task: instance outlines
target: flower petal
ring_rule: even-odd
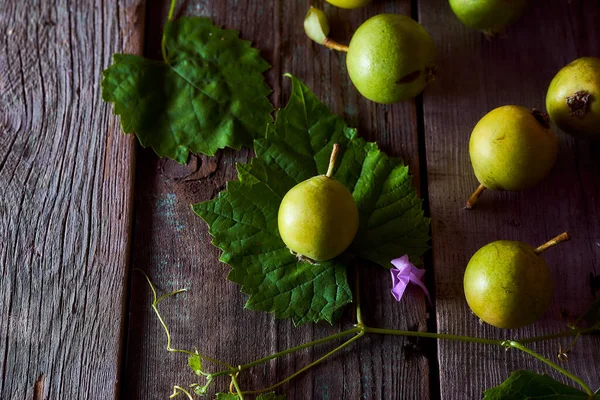
[[[391,261],[395,268],[391,269],[392,281],[392,288],[391,293],[397,301],[400,301],[407,287],[409,282],[411,282],[419,286],[424,292],[430,304],[431,304],[431,299],[428,291],[422,280],[426,271],[415,267],[409,260],[408,256],[406,255]]]
[[[409,260],[409,259],[408,255],[405,255],[401,257],[393,260],[390,262],[398,269],[403,269],[407,267],[408,266],[412,265]]]
[[[393,283],[391,292],[396,301],[400,301],[402,297],[409,282],[409,277],[400,276],[399,271],[395,270],[392,270],[392,277]]]

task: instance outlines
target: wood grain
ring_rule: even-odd
[[[577,140],[557,131],[560,141],[559,160],[551,176],[536,188],[518,193],[485,193],[476,208],[470,212],[462,210],[465,200],[478,185],[469,164],[468,145],[470,133],[477,121],[490,110],[501,105],[514,104],[544,109],[546,91],[551,79],[560,68],[577,57],[589,55],[600,56],[600,38],[597,34],[600,11],[599,3],[593,0],[533,2],[531,9],[502,37],[490,40],[462,25],[453,14],[447,2],[423,0],[418,3],[420,20],[438,45],[440,73],[436,82],[424,95],[424,120],[428,186],[432,220],[437,322],[439,331],[499,338],[518,338],[555,332],[566,329],[560,311],[565,310],[574,315],[580,314],[592,299],[589,276],[600,272],[600,192],[600,145]],[[464,300],[462,280],[465,267],[471,255],[484,244],[499,239],[521,240],[536,246],[567,229],[575,239],[544,254],[557,283],[553,305],[542,320],[531,327],[507,331],[479,324]],[[501,383],[515,369],[527,369],[548,373],[566,383],[576,386],[530,357],[514,351],[456,342],[439,342],[439,357],[441,394],[444,399],[479,399],[484,389]],[[595,389],[600,386],[600,337],[581,339],[563,366],[579,375]],[[566,347],[568,340],[541,343],[531,347],[556,361],[559,343]]]
[[[172,331],[175,347],[191,349],[195,345],[204,353],[237,365],[347,328],[354,322],[351,310],[333,327],[325,324],[309,325],[294,328],[290,321],[275,321],[271,315],[243,310],[245,297],[236,285],[225,280],[228,267],[218,262],[219,251],[211,245],[206,224],[192,213],[189,204],[213,198],[235,174],[234,163],[247,161],[252,153],[223,151],[214,158],[194,157],[186,167],[159,159],[147,149],[138,155],[135,209],[134,265],[147,271],[164,293],[182,287],[191,287],[190,292],[163,303],[162,308]],[[388,153],[403,157],[414,173],[418,172],[417,120],[414,101],[392,106],[377,105],[362,98],[351,85],[346,72],[344,56],[312,43],[303,35],[302,20],[310,5],[309,1],[204,0],[184,2],[177,14],[210,16],[218,24],[226,28],[240,30],[242,38],[250,39],[272,65],[266,79],[274,90],[272,101],[276,107],[284,107],[290,92],[289,81],[281,75],[288,71],[302,79],[334,112],[343,115],[351,126],[356,126],[362,136],[379,142]],[[372,336],[280,389],[292,399],[356,399],[427,398],[429,389],[428,361],[421,349],[421,342],[401,338]],[[123,397],[129,399],[162,399],[171,393],[173,384],[187,385],[197,378],[186,366],[186,356],[166,353],[165,336],[150,308],[150,293],[141,276],[132,276],[131,315],[127,351],[127,381]],[[365,265],[362,272],[367,322],[377,326],[418,329],[426,329],[425,303],[421,295],[412,289],[406,300],[397,305],[389,294],[389,272]],[[331,349],[335,343],[267,364],[240,378],[243,389],[263,388],[289,375]],[[368,17],[383,12],[410,13],[410,1],[385,1],[360,10],[346,11],[323,5],[331,20],[334,39],[347,42],[358,25]],[[149,9],[148,26],[155,27],[148,33],[147,54],[159,58],[160,28],[167,12],[164,1],[162,6]],[[228,380],[219,380],[215,388],[227,390]]]
[[[100,73],[111,61],[111,53],[118,51],[138,52],[141,46],[144,8],[139,1],[104,2],[58,1],[5,1],[0,8],[0,199],[0,399],[112,399],[118,394],[121,353],[125,282],[129,251],[132,208],[134,151],[133,139],[124,137],[110,108],[101,102]]]
[[[127,341],[122,342],[124,295],[132,219],[135,224],[133,265],[148,271],[163,292],[189,286],[192,290],[160,305],[172,330],[175,347],[198,348],[204,353],[237,364],[336,332],[354,323],[350,308],[336,326],[322,324],[293,327],[289,321],[274,321],[270,315],[242,310],[245,299],[237,286],[225,280],[227,267],[218,262],[219,251],[212,246],[205,224],[190,211],[189,204],[213,198],[235,174],[234,163],[248,161],[252,151],[223,151],[214,158],[193,157],[187,167],[159,159],[148,149],[135,162],[133,138],[123,136],[111,108],[100,101],[100,74],[115,51],[140,52],[145,6],[140,2],[5,2],[0,8],[0,202],[0,399],[114,398],[119,391],[124,399],[160,399],[168,397],[174,384],[187,385],[197,378],[186,368],[184,356],[166,353],[164,332],[150,309],[150,293],[140,275],[132,276]],[[597,0],[550,1],[532,9],[502,38],[490,41],[460,25],[445,1],[419,0],[419,17],[438,45],[440,71],[437,81],[423,96],[423,121],[414,102],[384,107],[360,97],[347,78],[344,56],[311,43],[305,37],[300,23],[309,1],[196,0],[183,2],[178,14],[210,16],[223,27],[241,30],[242,37],[253,41],[273,67],[267,74],[275,106],[282,107],[289,96],[289,84],[282,74],[289,71],[305,81],[326,104],[390,154],[403,157],[413,172],[417,187],[427,180],[433,225],[437,325],[441,332],[514,339],[564,330],[563,311],[577,316],[593,296],[588,277],[600,274],[600,145],[574,139],[559,131],[561,150],[558,164],[551,176],[537,188],[519,193],[486,193],[475,211],[462,211],[463,202],[477,184],[469,164],[467,145],[471,129],[484,113],[505,103],[543,108],[547,85],[561,66],[582,55],[600,56],[600,41],[595,33],[600,17]],[[503,238],[538,244],[566,229],[575,239],[545,254],[558,284],[554,303],[544,319],[532,327],[508,332],[479,324],[464,302],[461,278],[470,255],[487,242]],[[291,399],[429,399],[432,364],[426,357],[433,342],[378,336],[370,336],[279,390]],[[549,373],[571,384],[528,356],[497,348],[439,341],[440,391],[443,399],[480,399],[482,390],[498,384],[517,368]],[[365,316],[369,325],[425,330],[427,320],[424,299],[415,290],[399,305],[391,299],[387,272],[366,264],[361,267]],[[334,38],[345,42],[362,21],[381,12],[411,13],[410,1],[379,1],[354,12],[323,5],[331,19]],[[262,388],[285,377],[333,347],[334,343],[266,364],[240,379],[244,389]],[[595,388],[600,387],[600,338],[582,337],[565,365]],[[157,58],[166,1],[149,3],[147,53]],[[418,124],[424,124],[427,174],[419,177]],[[555,360],[559,342],[553,341],[531,347]],[[133,214],[132,193],[134,163],[138,173]],[[216,382],[221,391],[229,386],[225,379]],[[120,374],[121,359],[126,358],[126,370]]]

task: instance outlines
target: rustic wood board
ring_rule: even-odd
[[[463,26],[455,17],[446,1],[423,0],[418,3],[420,20],[438,45],[440,70],[437,81],[426,91],[424,98],[424,120],[429,200],[432,220],[437,324],[440,332],[503,338],[520,338],[563,330],[565,326],[560,314],[563,309],[576,315],[593,299],[588,275],[600,273],[600,145],[576,140],[559,131],[560,153],[557,165],[550,177],[536,188],[518,193],[485,193],[476,209],[471,211],[462,210],[465,200],[478,184],[471,170],[468,149],[470,132],[478,120],[491,109],[506,104],[514,104],[544,109],[546,90],[551,79],[560,68],[577,57],[600,54],[600,37],[597,33],[600,20],[600,4],[595,0],[537,2],[503,37],[491,40]],[[464,300],[462,280],[465,267],[471,255],[484,244],[499,239],[521,240],[536,246],[566,229],[575,237],[571,242],[549,251],[544,256],[552,269],[557,286],[553,305],[544,318],[532,327],[507,331],[479,324]],[[438,342],[441,394],[444,399],[479,399],[483,389],[499,384],[515,369],[526,369],[548,373],[567,383],[572,384],[532,358],[515,351],[456,342]],[[594,388],[600,387],[600,337],[581,339],[564,366],[579,375]],[[569,341],[539,343],[534,348],[555,361],[560,342],[565,347]]]
[[[111,61],[111,53],[119,51],[138,52],[141,48],[145,6],[138,1],[126,1],[97,3],[92,1],[6,1],[0,9],[0,206],[0,399],[111,399],[117,396],[122,350],[125,278],[129,256],[133,191],[134,141],[121,135],[118,120],[101,100],[100,73]]]
[[[148,149],[138,154],[135,205],[133,266],[146,270],[163,293],[187,286],[193,290],[161,304],[173,335],[174,347],[191,349],[196,345],[204,353],[237,365],[336,332],[351,325],[354,317],[350,309],[335,327],[322,324],[293,327],[290,321],[275,321],[271,315],[243,310],[245,297],[236,285],[225,280],[229,268],[218,262],[219,251],[213,247],[204,222],[192,213],[189,204],[214,198],[227,181],[236,177],[234,162],[246,162],[252,154],[246,150],[239,152],[225,151],[212,158],[192,158],[187,166],[159,159]],[[414,102],[390,106],[377,105],[362,98],[351,85],[345,69],[345,56],[313,44],[303,35],[302,20],[310,5],[309,1],[206,0],[185,2],[178,10],[179,15],[210,16],[220,26],[241,31],[241,37],[252,41],[272,65],[266,79],[274,90],[272,101],[276,107],[284,106],[290,94],[289,81],[281,75],[288,71],[302,79],[334,112],[340,114],[366,138],[377,141],[390,154],[403,157],[415,175],[419,169],[416,108]],[[429,364],[425,354],[419,350],[420,343],[403,338],[370,337],[280,389],[292,399],[322,398],[353,399],[427,398],[429,390]],[[170,394],[174,384],[185,385],[195,381],[195,376],[186,366],[186,356],[165,352],[166,337],[150,308],[150,293],[141,275],[133,275],[130,305],[130,325],[127,346],[127,374],[123,397],[129,399],[161,399]],[[425,304],[422,295],[413,290],[402,304],[395,303],[389,293],[390,283],[387,271],[365,265],[363,272],[364,307],[368,322],[376,326],[417,329],[426,329]],[[289,375],[332,348],[332,344],[269,363],[244,376],[241,383],[244,389],[263,388]],[[362,10],[344,11],[325,5],[324,9],[331,18],[333,36],[341,41],[349,40],[352,31],[368,17],[383,12],[410,13],[410,1],[380,2]],[[164,1],[160,7],[153,5],[148,11],[147,54],[158,59],[161,29],[168,5]],[[220,379],[215,387],[227,391],[228,382]]]
[[[213,198],[235,174],[234,163],[248,161],[252,151],[223,151],[214,158],[193,157],[187,167],[159,159],[149,150],[142,150],[136,164],[133,137],[123,137],[111,107],[100,102],[100,75],[114,52],[140,53],[146,10],[148,22],[147,54],[157,59],[161,30],[168,7],[165,0],[148,4],[131,0],[115,2],[5,2],[0,11],[0,186],[0,399],[112,398],[166,399],[174,384],[188,384],[196,379],[185,365],[185,357],[165,352],[166,338],[150,308],[150,293],[140,275],[132,275],[128,318],[123,318],[131,226],[134,217],[133,266],[147,270],[163,292],[189,286],[193,291],[164,302],[161,307],[172,330],[175,347],[194,348],[233,363],[242,363],[349,327],[354,317],[351,306],[336,326],[322,324],[293,327],[289,321],[274,321],[271,315],[243,310],[245,299],[236,285],[226,281],[227,267],[218,262],[219,251],[212,246],[205,224],[191,212],[189,204]],[[521,193],[486,193],[476,211],[462,211],[463,202],[477,184],[471,172],[467,149],[469,133],[479,118],[494,107],[511,103],[543,108],[547,85],[557,69],[580,55],[600,55],[600,41],[594,31],[600,21],[600,7],[596,0],[555,1],[533,8],[502,38],[490,41],[460,25],[445,1],[418,0],[418,17],[432,35],[441,53],[439,78],[420,100],[392,106],[375,105],[361,97],[348,80],[343,56],[312,44],[305,37],[300,23],[310,1],[194,0],[181,3],[178,14],[210,16],[223,27],[240,30],[243,38],[253,41],[273,67],[267,74],[275,106],[284,106],[291,90],[282,73],[291,72],[300,78],[333,110],[392,155],[403,157],[413,172],[415,186],[427,188],[433,221],[433,232],[437,326],[439,331],[502,338],[518,338],[563,330],[562,310],[578,315],[592,298],[588,274],[600,275],[600,145],[575,140],[560,131],[561,154],[552,176],[537,188]],[[482,389],[499,384],[512,370],[523,368],[554,374],[535,360],[510,350],[438,341],[439,360],[430,360],[434,342],[371,336],[279,390],[291,399],[322,398],[344,399],[437,398],[480,398]],[[575,240],[545,254],[559,283],[552,308],[541,322],[527,329],[504,331],[479,325],[464,301],[461,278],[469,257],[483,244],[503,237],[537,244],[564,230],[570,230]],[[361,267],[364,310],[368,325],[425,330],[427,323],[424,298],[415,290],[399,305],[390,298],[388,272],[366,265]],[[346,42],[360,22],[380,12],[417,13],[409,1],[378,1],[363,10],[346,11],[323,5],[331,19],[334,38]],[[240,380],[244,389],[260,388],[283,378],[332,348],[333,344],[265,364]],[[600,385],[600,338],[582,338],[565,365],[596,388]],[[559,342],[547,342],[532,347],[555,360]],[[137,170],[134,215],[132,204],[133,167]],[[423,152],[419,157],[419,127],[424,129]],[[419,165],[426,162],[425,174],[419,175]],[[124,341],[122,323],[127,322],[127,337]],[[224,390],[228,383],[222,379],[217,385]]]

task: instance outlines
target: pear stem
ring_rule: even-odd
[[[570,234],[568,232],[564,232],[533,250],[535,254],[539,255],[549,248],[566,241],[570,240],[571,238]]]
[[[333,171],[335,167],[337,157],[340,150],[340,145],[336,143],[333,145],[333,149],[330,158],[330,160],[328,168],[326,175],[328,178],[332,178],[333,174]]]
[[[480,184],[473,194],[470,196],[466,203],[465,209],[472,209],[477,202],[480,196],[486,189],[486,187],[481,184]]]
[[[331,49],[343,52],[348,52],[349,47],[345,45],[338,43],[333,40],[329,38],[325,38],[323,45]]]

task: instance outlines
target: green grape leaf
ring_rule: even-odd
[[[190,355],[188,359],[188,365],[194,372],[195,373],[200,376],[202,375],[202,364],[200,356],[197,354],[193,354],[195,355]]]
[[[237,394],[229,393],[217,393],[216,396],[216,400],[239,400],[240,398]]]
[[[572,387],[562,384],[546,374],[537,374],[530,371],[520,370],[512,373],[509,378],[500,385],[484,391],[484,400],[522,400],[537,399],[552,400],[575,399],[590,399],[589,395]]]
[[[253,138],[264,137],[266,125],[272,121],[270,114],[273,109],[267,97],[271,90],[264,81],[263,72],[270,67],[248,41],[239,39],[237,31],[220,29],[207,18],[195,17],[171,21],[166,24],[164,35],[167,52],[167,62],[155,61],[133,55],[115,54],[113,64],[103,72],[102,95],[104,101],[114,103],[114,113],[120,115],[123,132],[136,134],[142,146],[152,147],[159,156],[170,158],[180,163],[187,163],[189,152],[214,155],[217,150],[226,147],[237,149],[252,144]]]
[[[210,201],[193,205],[193,210],[208,223],[214,245],[223,250],[220,260],[233,267],[227,278],[242,286],[242,291],[250,296],[246,304],[249,309],[273,312],[276,318],[292,318],[295,324],[325,320],[331,323],[340,315],[344,306],[353,300],[347,277],[347,269],[353,266],[354,258],[371,260],[387,268],[391,267],[390,261],[407,253],[414,262],[428,249],[429,220],[423,216],[422,204],[412,187],[408,168],[398,159],[388,157],[376,145],[358,137],[355,129],[349,128],[341,117],[332,114],[303,83],[288,74],[292,82],[292,94],[286,107],[278,112],[276,121],[268,126],[266,137],[254,141],[255,157],[247,164],[237,164],[239,181],[230,181],[218,197]],[[348,187],[358,206],[360,218],[359,230],[353,243],[345,253],[331,260],[314,264],[298,261],[285,245],[278,232],[277,217],[280,202],[289,189],[306,179],[326,172],[334,142],[342,146],[334,177]]]

